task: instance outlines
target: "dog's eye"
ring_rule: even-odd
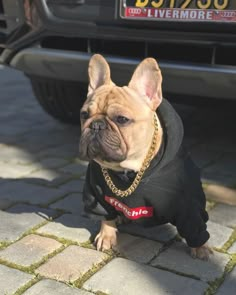
[[[80,116],[81,119],[85,120],[89,118],[89,113],[86,111],[81,111]]]
[[[117,116],[116,121],[116,122],[120,124],[124,124],[130,121],[127,117],[121,116]]]

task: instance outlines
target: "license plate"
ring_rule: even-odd
[[[120,12],[120,16],[125,19],[136,20],[166,21],[177,21],[214,22],[225,22],[229,23],[236,22],[236,0],[121,0]]]

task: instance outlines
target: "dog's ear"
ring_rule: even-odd
[[[134,72],[132,77],[129,83],[129,87],[135,90],[147,101],[151,108],[151,109],[155,111],[160,104],[162,100],[162,76],[161,71],[155,59],[151,58],[147,58],[141,62],[137,67]]]
[[[88,95],[92,94],[97,88],[103,85],[107,84],[113,84],[110,77],[110,68],[105,58],[99,54],[96,54],[92,56],[90,60],[88,69],[89,79]]]

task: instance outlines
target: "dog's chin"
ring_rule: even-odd
[[[110,146],[102,145],[95,141],[96,142],[83,143],[80,144],[79,153],[79,157],[81,160],[88,161],[94,160],[104,167],[108,165],[111,166],[115,166],[126,159],[126,152],[125,152],[120,148],[113,148]]]
[[[126,159],[126,155],[124,154],[119,150],[105,149],[94,150],[93,147],[90,146],[88,149],[87,156],[89,160],[95,160],[95,161],[103,164],[108,163],[112,165],[114,162],[114,164],[118,164]]]
[[[110,170],[117,171],[123,171],[124,169],[120,166],[120,162],[114,162],[110,161],[110,162],[102,160],[98,158],[95,158],[94,161],[100,165],[102,167]]]
[[[125,160],[127,156],[127,147],[123,140],[117,134],[112,131],[106,132],[102,130],[96,133],[89,130],[85,130],[82,134],[80,141],[79,148],[79,156],[81,160],[89,161],[96,160],[100,162],[115,163],[119,163]]]

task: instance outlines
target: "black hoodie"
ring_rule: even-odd
[[[183,134],[183,126],[180,118],[168,101],[164,99],[158,109],[157,114],[161,122],[164,133],[163,141],[159,151],[144,174],[140,183],[134,192],[127,197],[122,198],[114,195],[107,185],[102,174],[100,166],[96,162],[91,161],[88,167],[84,189],[83,196],[86,214],[97,219],[110,220],[114,219],[119,215],[124,215],[133,222],[141,224],[145,226],[153,226],[159,224],[170,223],[176,226],[179,233],[186,241],[190,247],[201,247],[209,238],[209,234],[206,229],[206,223],[208,219],[208,215],[205,209],[206,202],[204,193],[201,185],[199,169],[195,166],[190,157],[184,150],[182,146]],[[119,189],[124,190],[130,186],[135,177],[134,171],[127,174],[108,170],[114,183]]]

